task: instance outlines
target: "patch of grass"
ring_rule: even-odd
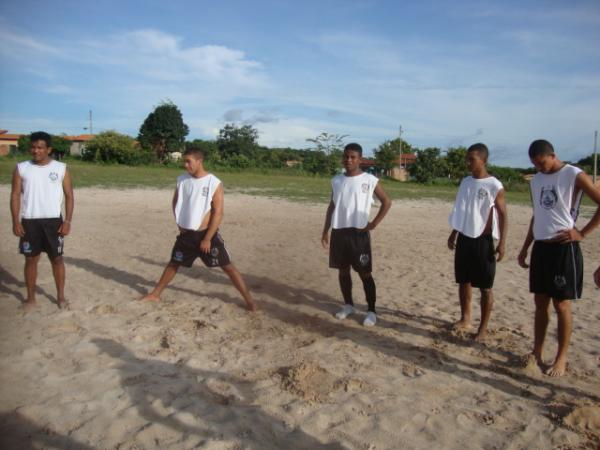
[[[299,201],[326,202],[330,199],[330,177],[304,175],[283,170],[266,170],[254,169],[242,171],[230,171],[217,169],[213,172],[221,179],[229,192],[238,192],[254,195],[278,197]],[[69,170],[72,176],[75,188],[84,187],[129,188],[138,187],[161,188],[174,188],[176,177],[184,171],[180,168],[154,165],[150,166],[137,166],[107,165],[85,162],[75,159],[68,159]],[[410,182],[399,182],[394,180],[384,179],[381,184],[392,199],[416,199],[431,198],[452,202],[455,198],[458,187],[449,183],[426,185]],[[0,184],[10,184],[13,169],[18,161],[28,159],[27,155],[20,158],[8,157],[0,157]],[[529,191],[518,191],[507,191],[506,195],[508,203],[530,204]]]

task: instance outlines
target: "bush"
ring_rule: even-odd
[[[115,163],[129,165],[138,165],[153,162],[155,158],[154,153],[150,150],[145,150],[140,147],[133,138],[119,133],[115,131],[105,131],[93,137],[86,145],[82,155],[82,159],[88,161],[96,162]]]

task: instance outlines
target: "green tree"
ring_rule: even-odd
[[[246,125],[238,127],[234,124],[226,124],[219,132],[216,142],[222,160],[226,161],[237,155],[243,155],[253,165],[257,151],[258,131],[250,125]]]
[[[439,148],[426,148],[425,150],[416,150],[416,162],[409,167],[410,174],[415,178],[417,182],[423,183],[427,183],[432,181],[436,178],[445,176],[446,168],[445,161],[440,156],[441,152]]]
[[[375,161],[377,165],[385,170],[388,175],[391,169],[396,166],[400,155],[400,149],[399,144],[389,140],[387,140],[379,145],[377,149],[374,151]]]
[[[341,153],[338,151],[328,156],[325,152],[318,150],[313,150],[311,151],[307,151],[304,156],[302,162],[302,169],[307,172],[313,174],[332,175],[336,173],[340,165],[341,157]]]
[[[138,140],[143,148],[151,150],[155,153],[158,159],[161,163],[165,163],[168,159],[168,153],[176,151],[182,151],[185,144],[185,139],[189,132],[189,128],[183,121],[182,114],[176,105],[169,101],[165,101],[158,105],[147,117],[141,126],[139,131]]]
[[[306,139],[307,142],[311,142],[314,146],[314,150],[323,152],[327,155],[330,155],[336,151],[343,151],[344,144],[344,140],[348,135],[331,134],[324,132],[314,138],[310,138]]]
[[[96,135],[88,141],[82,154],[82,159],[88,161],[99,162],[116,163],[130,165],[137,165],[149,163],[155,158],[154,152],[140,147],[133,138],[119,133],[115,131],[106,131]]]
[[[448,175],[451,179],[455,181],[459,181],[463,179],[469,172],[466,163],[467,148],[463,146],[458,147],[449,148],[446,155],[445,159]]]

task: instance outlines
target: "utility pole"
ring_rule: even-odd
[[[402,125],[400,125],[399,128],[399,149],[400,163],[400,167],[401,169],[403,165],[402,162],[403,147],[402,140],[402,131],[403,133]]]
[[[89,125],[90,126],[82,128],[85,130],[89,130],[89,134],[92,135],[93,135],[93,127],[92,114],[92,110],[89,110]]]
[[[593,181],[594,185],[596,184],[597,176],[597,143],[598,131],[596,130],[594,134],[594,138],[593,167]]]

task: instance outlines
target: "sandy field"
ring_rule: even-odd
[[[574,304],[574,326],[568,375],[557,380],[521,366],[519,358],[532,349],[533,301],[527,289],[527,273],[515,263],[530,217],[530,208],[508,204],[510,225],[506,260],[498,265],[490,337],[486,344],[474,343],[469,334],[458,334],[449,327],[460,315],[453,273],[453,255],[447,248],[449,203],[438,201],[396,201],[383,223],[372,233],[375,277],[378,293],[378,325],[369,329],[361,325],[366,305],[360,281],[353,275],[355,300],[362,313],[341,322],[332,317],[341,304],[336,272],[328,268],[328,256],[319,243],[326,206],[227,193],[222,233],[235,264],[244,275],[261,309],[259,313],[247,313],[237,292],[220,269],[206,269],[199,260],[191,269],[182,269],[159,305],[135,302],[153,286],[168,258],[177,231],[170,210],[171,190],[77,189],[72,234],[66,239],[67,295],[72,309],[58,311],[49,261],[40,261],[37,309],[26,316],[18,307],[24,299],[23,262],[10,226],[9,187],[0,185],[0,449],[436,449],[543,449],[600,448],[600,344],[599,339],[600,291],[592,285],[592,269],[600,263],[600,229],[582,244],[586,263],[584,299]],[[556,318],[553,312],[544,356],[550,364],[556,351]],[[478,325],[479,295],[475,295],[473,311]]]

